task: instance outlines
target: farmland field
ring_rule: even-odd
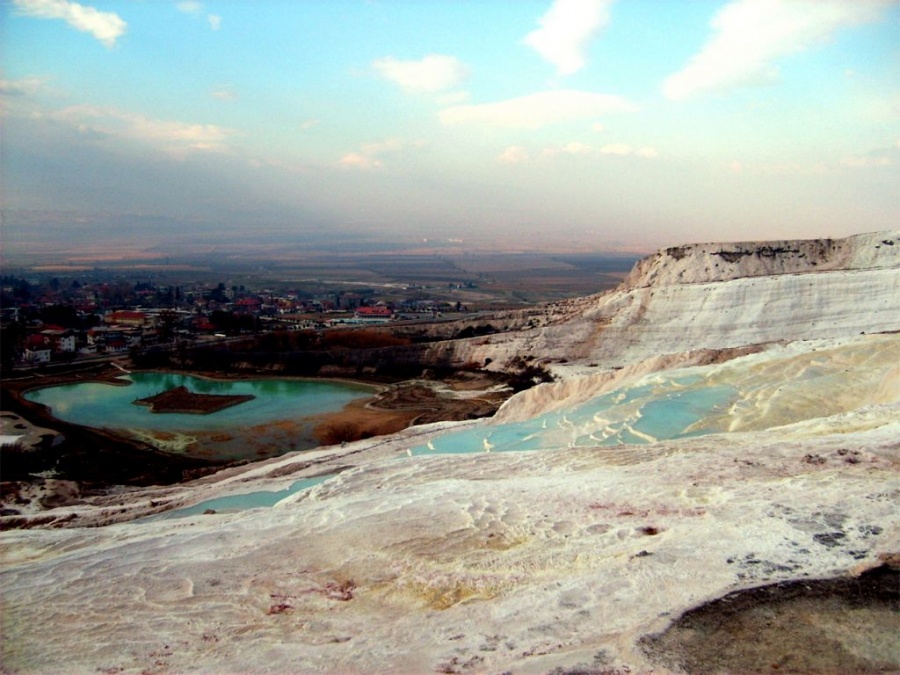
[[[4,256],[6,274],[111,278],[119,275],[129,278],[145,277],[161,283],[224,283],[255,288],[290,286],[301,292],[315,294],[337,290],[350,292],[369,289],[383,299],[397,301],[410,298],[426,298],[491,308],[526,305],[591,294],[616,286],[639,257],[635,253],[471,252],[455,249],[350,250],[324,250],[298,244],[185,245],[174,249],[113,241],[55,248],[52,244],[19,252],[7,250]]]

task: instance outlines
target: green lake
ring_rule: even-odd
[[[54,416],[62,420],[90,427],[110,429],[150,443],[163,450],[219,459],[254,458],[279,455],[291,450],[312,448],[318,445],[311,434],[318,416],[339,411],[353,400],[371,396],[374,389],[365,385],[339,382],[283,379],[218,380],[173,373],[140,372],[123,376],[121,385],[98,383],[79,383],[36,389],[25,394],[27,399],[50,407]],[[221,395],[253,395],[254,399],[210,414],[154,413],[146,406],[136,405],[133,401],[155,395],[182,385],[194,393]]]

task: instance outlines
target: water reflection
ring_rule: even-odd
[[[266,379],[234,381],[200,378],[182,374],[154,372],[132,373],[122,380],[129,382],[128,387],[99,383],[81,383],[38,389],[25,394],[27,399],[49,406],[55,417],[91,427],[184,432],[245,429],[275,422],[319,415],[339,410],[353,400],[371,395],[372,389],[363,385],[336,382]],[[194,393],[225,395],[254,395],[255,399],[206,415],[171,413],[152,413],[148,407],[133,404],[135,400],[149,397],[182,385]]]

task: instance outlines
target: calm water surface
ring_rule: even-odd
[[[455,454],[490,451],[497,452],[536,450],[547,447],[605,447],[650,443],[660,440],[683,438],[722,430],[709,428],[703,422],[727,409],[739,393],[730,386],[711,386],[701,378],[688,374],[675,377],[649,376],[635,384],[594,398],[587,402],[562,411],[555,411],[523,422],[474,428],[440,436],[427,445],[409,448],[412,454],[446,453]]]
[[[143,518],[138,522],[148,522],[204,514],[208,509],[219,513],[226,513],[250,509],[272,507],[280,501],[299,492],[306,490],[327,480],[332,475],[325,475],[311,478],[302,479],[291,484],[288,488],[278,491],[260,491],[211,499],[191,506]]]
[[[176,431],[211,431],[253,426],[281,420],[318,415],[339,410],[352,400],[372,395],[372,389],[364,385],[328,382],[272,379],[237,381],[214,380],[173,373],[143,372],[122,377],[127,386],[98,383],[79,383],[34,390],[25,395],[27,399],[50,407],[54,416],[65,421],[98,428]],[[227,395],[254,395],[255,399],[206,415],[170,413],[152,413],[147,406],[135,405],[134,400],[154,395],[181,385],[196,393]]]
[[[319,446],[313,432],[323,414],[337,412],[353,400],[372,396],[373,388],[360,384],[334,382],[273,379],[237,381],[213,380],[182,374],[155,372],[140,372],[122,378],[123,384],[81,383],[44,388],[27,393],[27,399],[49,406],[56,418],[90,427],[110,429],[120,434],[152,445],[162,451],[221,461],[267,458]],[[135,400],[155,395],[181,385],[195,393],[227,395],[253,395],[255,399],[206,415],[175,413],[154,413],[146,406],[133,404]]]

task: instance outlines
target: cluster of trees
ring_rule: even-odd
[[[7,324],[4,324],[0,330],[0,364],[4,369],[12,367],[18,357],[25,340],[26,334],[24,326],[18,322],[11,322]]]
[[[499,332],[498,329],[490,324],[481,324],[483,325],[471,326],[471,325],[461,330],[455,335],[455,339],[462,339],[493,334]]]
[[[508,377],[508,383],[512,388],[516,392],[528,389],[538,384],[548,382],[552,382],[554,378],[548,370],[541,364],[535,363],[533,356],[517,356],[510,363],[507,375]]]
[[[237,312],[219,310],[215,310],[209,313],[208,319],[218,332],[229,334],[236,334],[244,332],[257,332],[259,329],[259,319],[252,314]]]
[[[282,375],[315,376],[326,366],[335,366],[360,374],[367,369],[375,374],[393,378],[418,375],[423,367],[424,347],[410,344],[410,339],[392,335],[388,332],[371,329],[331,330],[321,334],[314,331],[277,331],[254,336],[226,345],[196,346],[180,345],[173,351],[163,348],[133,349],[130,355],[135,367],[151,369],[155,368],[176,367],[208,372],[229,372],[239,368],[262,369],[277,369]]]
[[[25,279],[5,274],[0,277],[0,288],[2,288],[2,294],[0,294],[0,304],[5,307],[14,306],[30,302],[33,296],[33,292],[32,285]]]
[[[403,346],[411,344],[411,338],[395,335],[390,331],[367,328],[360,329],[341,329],[324,331],[308,330],[292,331],[278,330],[257,335],[234,344],[234,350],[248,353],[263,352],[286,353],[297,351],[321,351],[347,349],[351,350],[372,349]]]

